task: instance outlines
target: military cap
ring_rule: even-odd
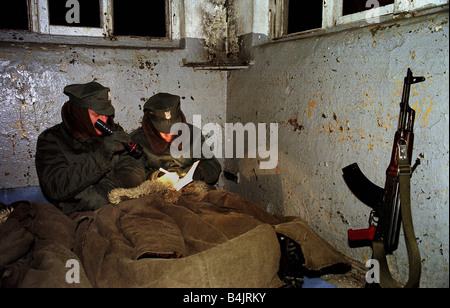
[[[96,82],[91,82],[84,84],[77,84],[69,85],[64,88],[64,92],[69,98],[69,102],[79,107],[86,108],[93,110],[99,114],[109,116],[113,116],[115,112],[114,108],[111,103],[110,94],[110,89]]]
[[[164,133],[170,133],[171,128],[173,124],[177,123],[182,122],[181,110],[180,103],[180,98],[179,96],[166,93],[158,93],[150,98],[144,105],[144,112],[148,113],[152,122],[152,123],[157,130]]]

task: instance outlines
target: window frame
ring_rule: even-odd
[[[416,11],[414,10],[429,8],[448,4],[448,0],[394,0],[394,4],[390,4],[385,6],[372,9],[343,16],[343,0],[323,0],[322,24],[322,28],[317,28],[295,33],[288,33],[288,21],[287,17],[289,13],[289,0],[270,0],[269,9],[269,25],[270,23],[269,35],[272,40],[276,40],[284,38],[322,31],[336,27],[343,26],[347,26],[354,23],[365,22],[368,24],[375,24],[380,22],[380,18],[391,15],[394,16],[402,13]]]
[[[184,14],[184,0],[166,0],[166,37],[124,36],[117,36],[113,34],[113,0],[100,0],[100,10],[101,14],[100,19],[101,27],[97,28],[83,27],[50,25],[48,2],[47,0],[28,0],[29,30],[0,30],[0,40],[6,42],[17,43],[17,37],[20,36],[20,42],[27,43],[77,45],[100,46],[127,48],[183,48],[182,37]]]
[[[337,12],[340,12],[340,16],[337,16],[337,20],[336,24],[341,25],[360,21],[365,20],[369,23],[378,23],[380,17],[385,15],[392,14],[396,11],[394,9],[396,2],[403,0],[394,0],[394,4],[390,4],[388,5],[359,12],[351,14],[345,15],[342,14],[343,8],[343,0],[338,0],[336,6],[337,4]]]
[[[53,25],[50,25],[49,9],[48,4],[48,0],[37,0],[31,1],[29,7],[34,17],[30,26],[30,31],[42,34],[56,35],[77,36],[102,37],[106,36],[112,26],[111,18],[106,18],[107,14],[112,12],[109,8],[112,4],[112,0],[96,0],[100,2],[100,28],[82,27],[78,27],[74,26],[70,27]]]

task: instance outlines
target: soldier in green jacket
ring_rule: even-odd
[[[141,161],[133,158],[125,152],[124,143],[128,142],[130,138],[119,125],[114,123],[114,115],[115,111],[110,99],[110,89],[95,82],[85,84],[71,85],[65,87],[64,92],[69,97],[69,101],[64,104],[61,111],[63,121],[40,134],[37,143],[35,163],[40,184],[45,195],[51,202],[62,208],[63,213],[69,214],[78,211],[88,211],[98,209],[109,203],[107,196],[110,190],[117,188],[129,188],[137,186],[145,180],[145,170]],[[98,118],[111,126],[116,130],[111,136],[104,136],[94,125]]]
[[[187,124],[185,116],[181,110],[179,96],[166,93],[160,93],[151,97],[144,105],[144,114],[142,122],[142,126],[132,133],[131,137],[133,141],[138,143],[144,148],[144,154],[141,158],[144,162],[146,169],[146,179],[153,180],[164,174],[159,171],[160,167],[170,172],[176,173],[180,177],[184,176],[195,162],[200,160],[193,177],[194,180],[200,180],[210,185],[216,184],[219,178],[221,171],[221,165],[215,157],[207,158],[203,155],[194,155],[194,153],[200,153],[203,145],[204,139],[199,129],[190,124]],[[173,157],[171,147],[175,141],[178,148],[184,147],[188,149],[182,157]],[[171,134],[171,129],[174,124],[179,124],[184,123],[188,131],[177,135]],[[183,142],[178,142],[178,138],[182,138]]]

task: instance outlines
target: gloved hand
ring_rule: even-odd
[[[199,165],[195,171],[193,176],[193,180],[196,181],[204,181],[206,176],[205,173],[205,172],[201,166]]]
[[[177,173],[173,172],[169,172],[167,173],[166,173],[161,177],[158,178],[158,181],[165,182],[173,185],[179,181],[179,177]]]
[[[199,164],[196,169],[193,176],[193,180],[196,181],[200,181],[204,180],[205,176],[205,173],[202,167]],[[184,168],[178,172],[180,178],[184,177],[190,170],[192,168],[192,164],[191,166]]]
[[[184,177],[189,170],[189,168],[176,167],[172,167],[167,170],[172,173],[176,173],[180,178]]]
[[[107,197],[96,191],[93,187],[89,187],[78,194],[74,197],[78,201],[79,205],[78,204],[78,209],[84,211],[89,211],[96,210],[100,208],[109,203],[109,201]]]
[[[107,136],[104,137],[102,143],[102,151],[104,155],[108,158],[112,157],[114,153],[126,150],[124,144],[127,144],[130,140],[130,138],[128,134],[123,131],[114,131],[111,135]]]

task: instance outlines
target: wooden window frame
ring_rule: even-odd
[[[272,39],[276,39],[301,33],[308,33],[343,25],[365,21],[370,24],[379,23],[382,16],[398,14],[436,6],[448,4],[448,0],[394,0],[394,4],[387,5],[356,13],[343,16],[343,0],[323,0],[322,28],[318,28],[295,33],[288,33],[289,0],[270,0],[269,7],[269,23],[270,25],[269,34]]]
[[[20,30],[8,31],[0,30],[0,41],[17,43],[17,37],[20,36],[20,42],[24,43],[78,45],[85,45],[127,48],[183,48],[184,14],[184,0],[166,0],[166,37],[124,36],[115,36],[113,30],[113,0],[100,0],[100,9],[101,15],[100,19],[101,27],[99,28],[69,26],[62,26],[50,25],[48,2],[47,0],[28,0],[29,30]]]

